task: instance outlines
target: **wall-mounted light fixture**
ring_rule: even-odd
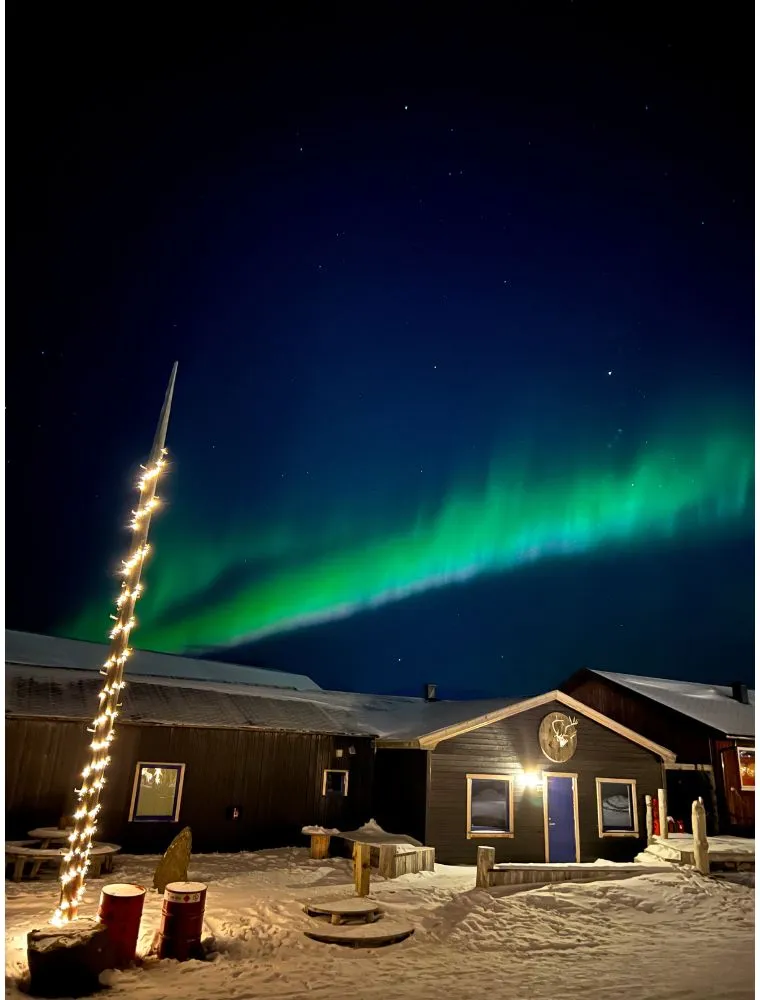
[[[518,784],[524,789],[530,791],[541,791],[543,788],[543,776],[541,772],[523,771],[518,777]]]

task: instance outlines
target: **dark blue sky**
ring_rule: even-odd
[[[48,12],[44,25],[21,9],[8,17],[19,51],[19,113],[9,171],[7,440],[9,627],[95,638],[105,632],[133,470],[148,448],[171,361],[181,361],[169,441],[172,467],[135,641],[178,651],[227,644],[223,657],[307,673],[326,686],[406,692],[438,680],[442,694],[528,694],[554,685],[579,666],[721,681],[751,676],[753,648],[752,446],[753,270],[752,17],[646,6],[622,9],[578,2],[515,7],[497,23],[476,12],[451,19],[318,11],[305,20],[281,13],[239,25],[135,15],[117,29],[83,9]]]

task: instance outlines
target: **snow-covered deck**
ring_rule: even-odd
[[[755,851],[755,839],[732,836],[708,837],[708,852],[711,869],[717,870],[723,867],[750,866],[754,871]],[[690,865],[694,865],[693,840],[692,834],[672,834],[665,838],[656,835],[647,847],[646,854],[659,858],[666,862]]]

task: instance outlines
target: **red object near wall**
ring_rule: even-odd
[[[653,835],[660,836],[659,808],[659,802],[657,796],[652,796],[652,805],[653,827]]]
[[[135,958],[136,949],[146,890],[143,886],[125,883],[114,883],[103,887],[100,898],[98,918],[107,928],[114,955],[114,968],[127,968]]]
[[[160,930],[159,959],[172,958],[182,961],[194,958],[202,958],[201,939],[207,888],[205,884],[194,882],[176,882],[167,884],[164,893]]]

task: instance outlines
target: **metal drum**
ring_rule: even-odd
[[[182,961],[194,958],[202,958],[201,939],[207,889],[206,884],[195,882],[174,882],[167,885],[164,892],[160,930],[159,959],[172,958]]]
[[[131,964],[135,957],[141,919],[146,891],[145,887],[136,884],[114,883],[103,887],[100,898],[98,918],[108,928],[108,935],[113,948],[114,968],[126,968]]]

